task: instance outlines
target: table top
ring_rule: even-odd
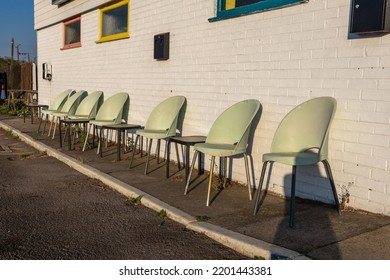
[[[7,91],[10,93],[26,93],[24,92],[33,93],[38,93],[38,91],[36,90],[20,90],[8,89]]]
[[[60,122],[69,123],[87,123],[91,120],[87,118],[81,118],[77,119],[77,118],[75,119],[60,119]]]
[[[49,106],[50,105],[36,104],[27,104],[24,106],[31,107],[35,107],[48,108]]]
[[[119,124],[107,125],[103,125],[103,128],[114,129],[131,129],[142,128],[142,126],[137,124],[129,124],[125,123],[123,124]]]
[[[171,138],[171,142],[173,142],[186,145],[193,145],[197,143],[204,143],[207,137],[205,136],[201,136],[194,135],[190,136],[176,136]]]

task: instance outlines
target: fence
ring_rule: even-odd
[[[8,89],[16,89],[33,90],[33,72],[35,65],[31,63],[25,63],[21,64],[17,64],[5,66],[3,69],[0,69],[0,72],[6,72],[7,74]]]

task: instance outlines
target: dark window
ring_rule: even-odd
[[[64,22],[63,46],[64,49],[69,48],[77,47],[81,46],[81,19],[82,18],[78,17],[77,18]]]

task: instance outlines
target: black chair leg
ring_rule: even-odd
[[[170,144],[170,139],[168,138],[166,142],[166,178],[169,178],[169,171],[170,155],[170,148],[171,142]]]
[[[157,142],[156,152],[156,156],[157,164],[161,163],[160,162],[160,158],[159,157],[160,153],[160,149],[161,139],[158,139]]]
[[[253,216],[255,216],[257,212],[258,205],[263,182],[264,180],[266,170],[268,162],[269,161],[264,161],[266,162],[263,162],[262,170],[259,185],[259,187],[257,191],[256,197],[255,208],[254,206]]]
[[[292,177],[291,188],[290,207],[290,216],[289,225],[292,229],[294,226],[294,222],[295,204],[295,192],[296,174],[296,167],[294,164],[292,167]]]
[[[177,160],[178,167],[178,171],[180,171],[180,168],[181,166],[179,154],[178,147],[177,143],[175,143],[175,147]]]
[[[147,157],[146,162],[144,173],[144,175],[148,175],[147,174],[149,163],[150,157],[152,145],[152,139],[149,139],[149,144]]]
[[[334,197],[336,208],[337,212],[338,210],[339,215],[341,215],[341,213],[339,201],[335,185],[333,177],[330,166],[329,162],[327,160],[323,160],[322,162],[324,165],[328,178],[329,178],[332,189],[332,190]]]

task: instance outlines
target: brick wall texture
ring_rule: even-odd
[[[329,158],[340,199],[349,195],[348,207],[390,215],[390,175],[389,170],[390,144],[390,34],[353,38],[348,35],[350,0],[311,0],[307,3],[285,8],[210,23],[207,19],[215,16],[215,0],[132,0],[130,10],[130,38],[98,44],[99,10],[93,9],[81,14],[81,47],[62,51],[62,22],[47,26],[38,30],[38,66],[45,62],[52,64],[52,81],[39,80],[39,101],[50,103],[57,94],[66,88],[84,89],[89,91],[103,90],[106,97],[122,90],[130,94],[129,122],[144,124],[151,110],[162,100],[173,95],[183,95],[187,97],[187,110],[184,122],[183,135],[206,134],[216,117],[229,106],[244,99],[253,98],[260,100],[263,107],[263,113],[254,137],[251,166],[255,179],[254,185],[258,186],[262,154],[269,151],[273,135],[280,121],[295,106],[311,98],[322,96],[336,97],[338,107],[330,133],[329,146]],[[304,198],[333,203],[332,193],[322,165],[298,168],[297,195]],[[275,193],[288,196],[290,191],[291,167],[275,164],[267,188]],[[153,60],[153,35],[170,31],[170,58],[166,61]],[[233,159],[232,180],[245,182],[245,171],[243,159]],[[205,163],[207,168],[210,160],[206,157]]]

